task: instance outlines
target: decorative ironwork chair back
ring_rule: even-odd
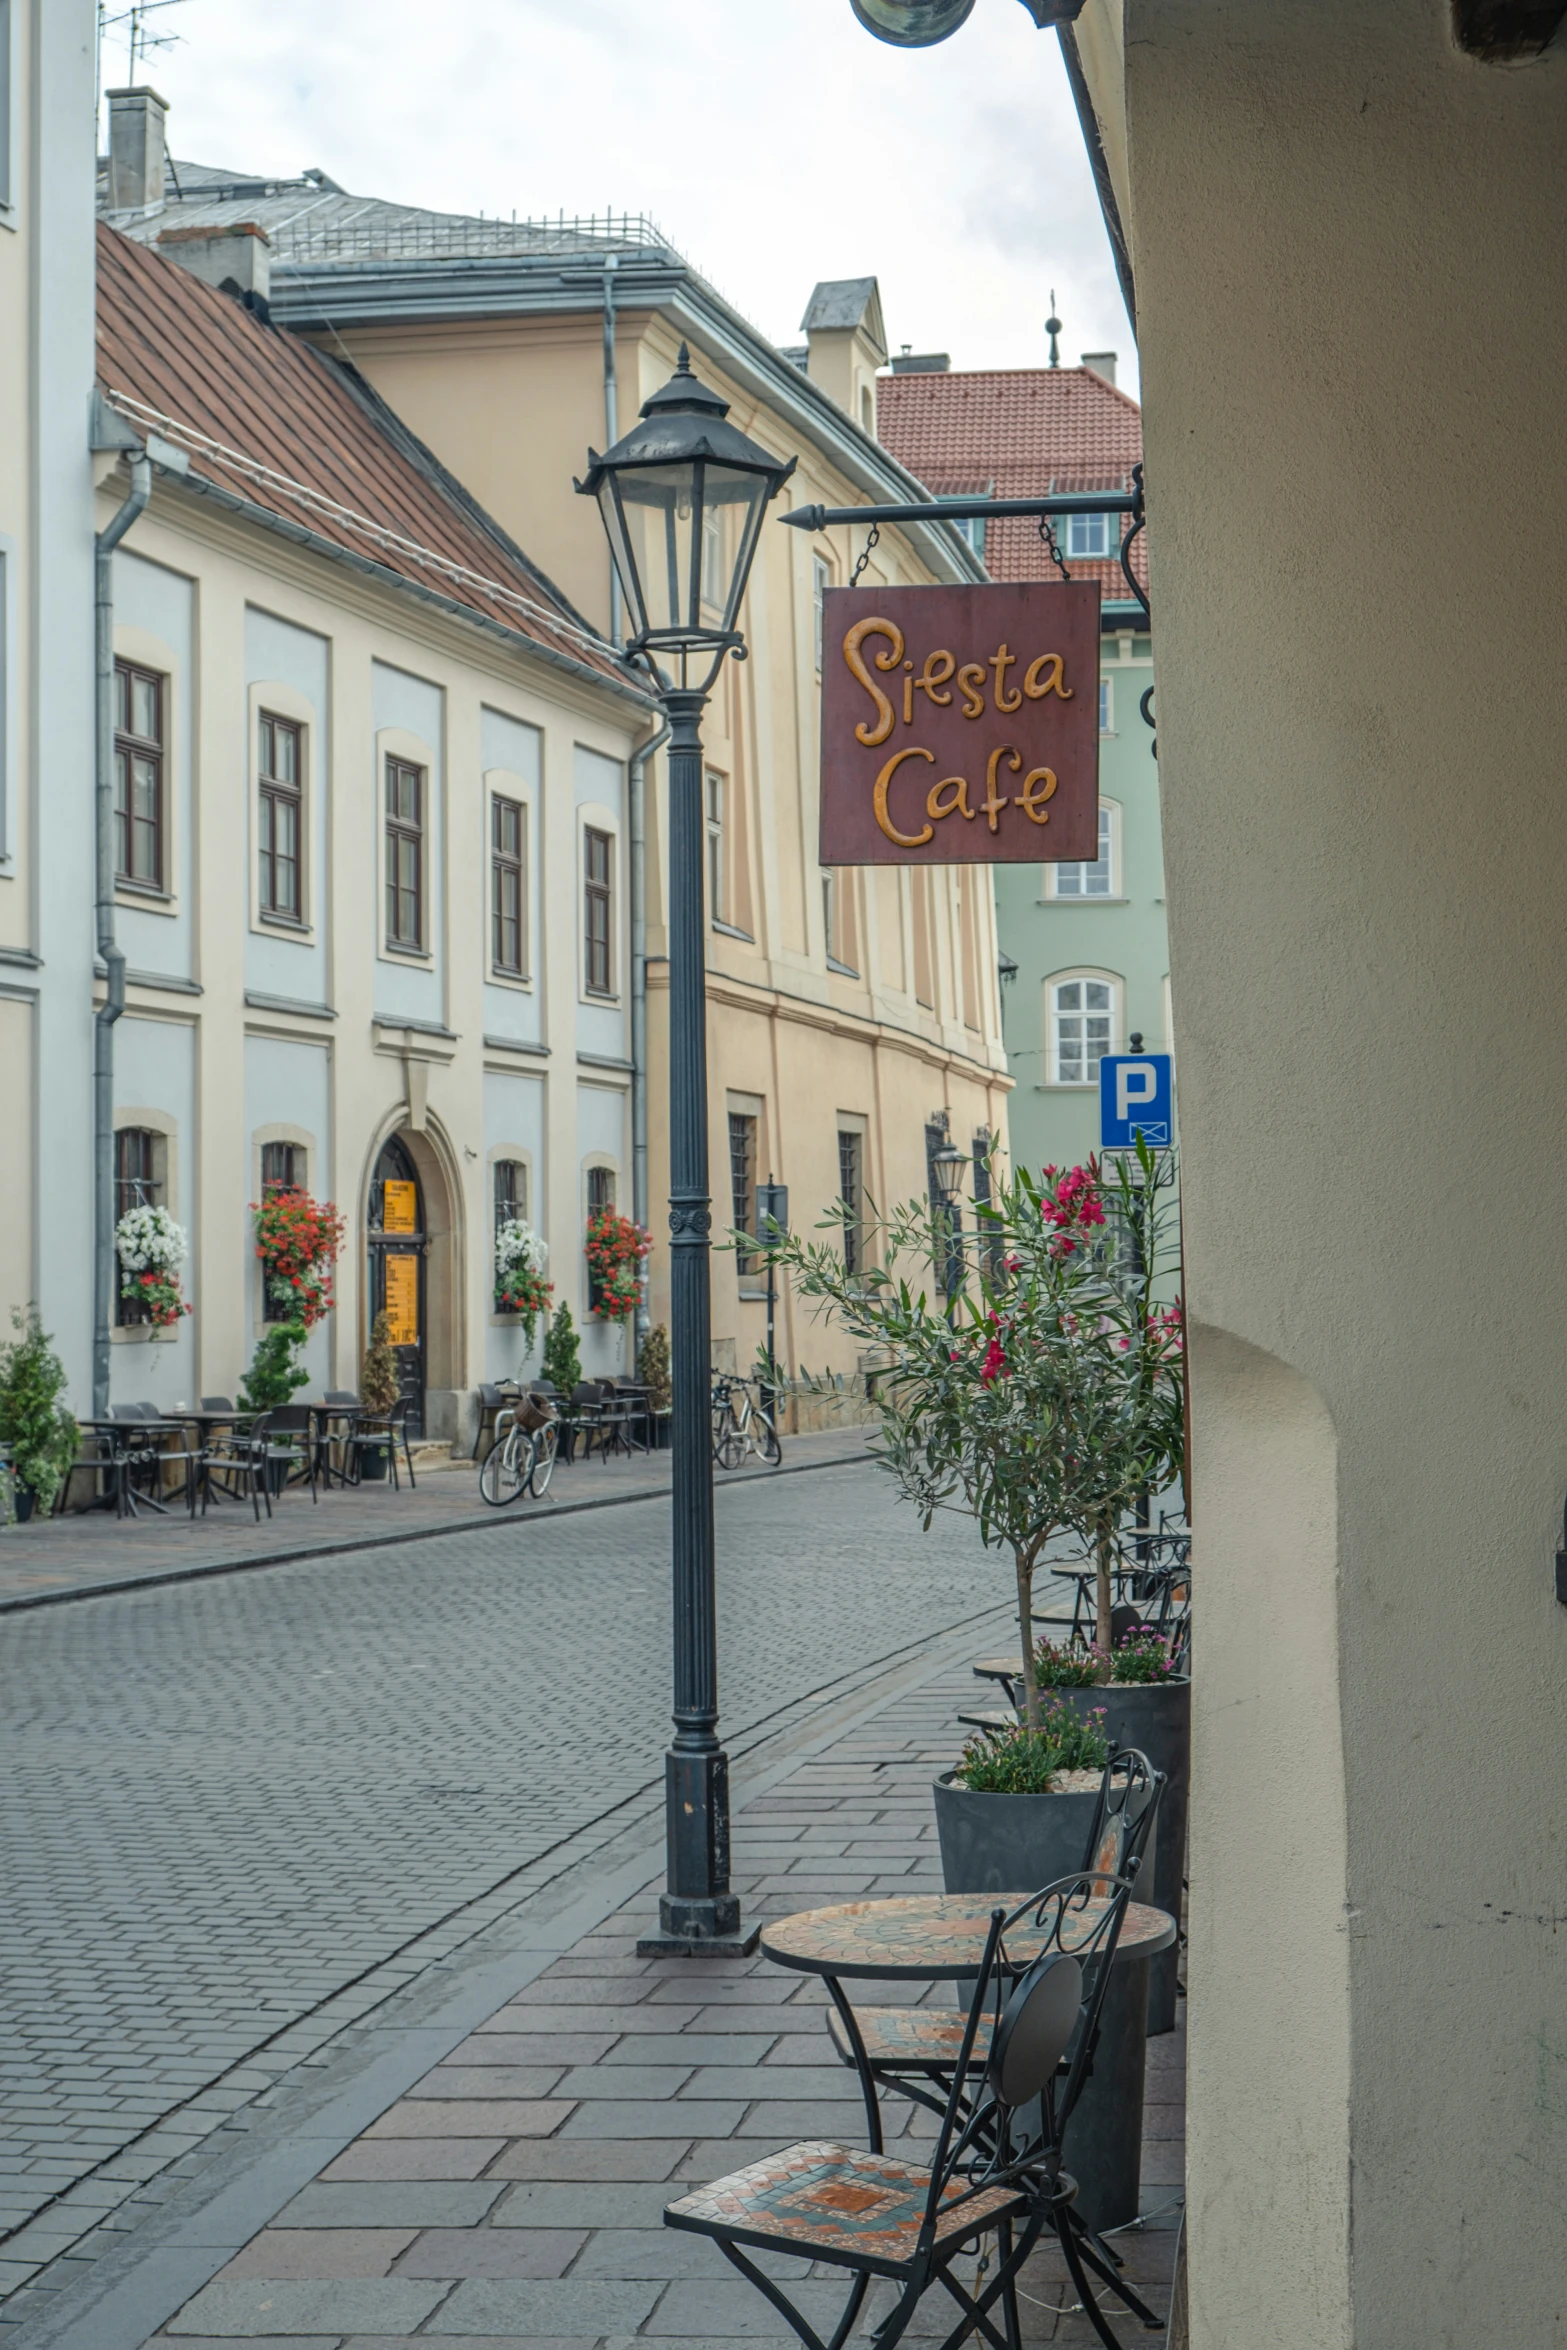
[[[1140,1864],[1154,1829],[1158,1806],[1166,1783],[1166,1775],[1154,1771],[1146,1755],[1131,1746],[1113,1750],[1103,1774],[1084,1856],[1084,1868],[1117,1877],[1129,1874],[1132,1864]]]
[[[1065,2068],[1042,2083],[1046,2168],[1053,2175],[1060,2165],[1062,2137],[1088,2078],[1098,2040],[1100,2019],[1114,1960],[1140,1861],[1134,1857],[1119,1876],[1093,1870],[1056,1880],[1017,1906],[1006,1920],[1003,1936],[1026,1920],[1044,1936],[1042,1946],[1020,1975],[1008,2011],[1026,1989],[1038,1983],[1049,1962],[1070,1956],[1080,1968],[1080,1994],[1069,2054],[1064,2050]],[[1001,2036],[999,2024],[991,2057],[993,2066]]]

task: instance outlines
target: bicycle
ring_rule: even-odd
[[[524,1427],[516,1410],[504,1410],[497,1416],[494,1441],[479,1472],[480,1496],[492,1506],[503,1507],[527,1491],[540,1499],[548,1489],[558,1452],[559,1430],[555,1417],[541,1414],[536,1425]]]
[[[713,1457],[720,1467],[730,1471],[739,1468],[752,1453],[769,1465],[777,1465],[781,1460],[781,1444],[774,1422],[760,1402],[753,1402],[749,1381],[732,1377],[720,1377],[714,1381],[712,1404],[713,1432]],[[741,1400],[737,1408],[735,1398],[737,1391]]]

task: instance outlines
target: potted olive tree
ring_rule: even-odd
[[[0,1348],[0,1441],[9,1455],[17,1519],[25,1521],[37,1510],[47,1517],[75,1462],[79,1434],[73,1416],[60,1404],[68,1379],[34,1304],[11,1312],[16,1339]]]

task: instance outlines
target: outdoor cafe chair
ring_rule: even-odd
[[[274,1408],[267,1416],[265,1437],[269,1501],[275,1465],[281,1469],[280,1491],[289,1483],[308,1482],[313,1505],[318,1501],[318,1412],[310,1405],[290,1405]]]
[[[864,2061],[874,2078],[914,2102],[940,2113],[963,2040],[964,2018],[952,2009],[918,2007],[856,2008],[852,2014]],[[1131,1878],[1138,1872],[1153,1832],[1166,1779],[1139,1750],[1127,1747],[1113,1751],[1105,1766],[1085,1843],[1083,1873]],[[841,2061],[852,2067],[859,2062],[846,2021],[834,2007],[826,2014],[829,2032]],[[988,2030],[981,2026],[973,2063],[982,2065],[988,2056]]]
[[[401,1397],[385,1415],[360,1415],[350,1439],[354,1460],[353,1482],[361,1483],[363,1457],[366,1451],[376,1449],[385,1451],[394,1491],[401,1491],[397,1453],[400,1442],[411,1489],[417,1489],[407,1423],[415,1407],[413,1398]]]
[[[254,1518],[259,1522],[263,1502],[269,1518],[272,1513],[267,1466],[269,1413],[235,1418],[233,1422],[211,1428],[196,1457],[201,1510],[204,1517],[211,1498],[250,1499]],[[224,1399],[203,1399],[203,1410],[224,1410]]]
[[[1148,2324],[1159,2323],[1097,2251],[1073,2208],[1078,2188],[1062,2163],[1062,2137],[1089,2071],[1112,1961],[1132,1891],[1131,1879],[1095,1875],[1060,1879],[1008,1913],[995,1909],[956,2053],[951,2082],[930,2164],[822,2141],[801,2142],[676,2200],[664,2209],[667,2226],[708,2235],[811,2350],[843,2350],[873,2278],[891,2282],[897,2296],[874,2330],[878,2350],[890,2350],[905,2335],[926,2292],[938,2285],[957,2305],[958,2319],[943,2348],[974,2336],[1000,2350],[1015,2350],[1021,2339],[1016,2278],[1046,2228],[1054,2229],[1083,2307],[1108,2350],[1120,2350],[1087,2280],[1091,2271]],[[779,2255],[850,2272],[847,2300],[833,2332],[814,2325],[750,2255]],[[994,2269],[968,2286],[954,2274],[957,2258],[994,2236]],[[1024,1919],[1044,1941],[1025,1968],[1008,1963],[1005,1936]],[[988,2043],[981,2081],[971,2096],[965,2088],[983,2029]]]
[[[520,1392],[515,1382],[502,1381],[495,1383],[481,1383],[477,1391],[478,1410],[471,1459],[480,1463],[487,1457],[496,1440],[496,1421],[501,1411],[514,1409]]]
[[[317,1412],[317,1461],[320,1480],[329,1490],[334,1483],[346,1487],[356,1482],[357,1457],[353,1447],[353,1440],[363,1409],[359,1395],[353,1391],[326,1391]]]
[[[602,1388],[599,1383],[583,1381],[573,1388],[569,1401],[556,1405],[561,1440],[568,1465],[575,1461],[577,1438],[582,1438],[584,1461],[590,1457],[594,1440],[599,1442],[601,1455],[604,1447],[605,1419]]]

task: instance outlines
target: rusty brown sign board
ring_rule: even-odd
[[[1100,589],[1096,582],[1027,583],[828,590],[824,594],[820,860],[824,866],[1089,861],[1098,854]]]

